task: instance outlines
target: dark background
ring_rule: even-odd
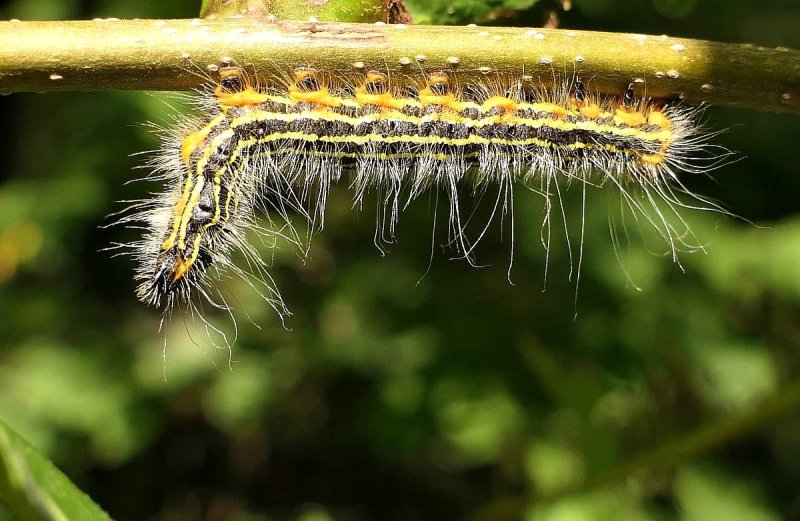
[[[160,335],[158,313],[135,300],[131,261],[99,250],[136,237],[136,231],[99,227],[124,206],[114,201],[144,196],[158,185],[124,182],[142,176],[134,153],[157,146],[141,122],[168,122],[174,100],[165,94],[102,92],[74,94],[18,94],[0,99],[3,136],[0,145],[0,417],[25,435],[117,520],[423,520],[428,519],[629,520],[800,519],[800,415],[791,407],[767,421],[750,424],[738,418],[775,402],[800,379],[800,178],[799,117],[713,107],[707,115],[712,129],[730,129],[715,141],[740,153],[741,160],[714,173],[713,179],[687,178],[687,183],[745,219],[698,211],[684,214],[707,253],[680,254],[683,271],[644,225],[619,247],[625,268],[617,261],[607,222],[614,195],[590,189],[582,274],[577,299],[562,235],[555,234],[544,293],[544,252],[540,244],[541,198],[522,189],[516,192],[516,249],[510,285],[506,277],[510,245],[495,228],[477,254],[484,268],[473,268],[438,247],[428,271],[432,214],[425,198],[400,218],[399,241],[382,257],[373,245],[374,211],[352,212],[346,185],[333,189],[324,233],[316,236],[305,262],[289,247],[264,252],[292,313],[285,328],[252,290],[234,279],[222,282],[237,300],[239,335],[232,351],[213,347],[192,319],[170,321]],[[800,48],[800,6],[796,1],[574,0],[572,10],[560,13],[561,27],[648,33]],[[196,1],[20,0],[0,3],[0,18],[191,17],[200,9]],[[413,2],[417,22],[542,25],[544,5],[528,0],[489,1]],[[580,238],[580,192],[572,189],[565,202],[572,245]],[[723,436],[711,439],[707,429],[728,420]],[[210,311],[210,320],[229,329],[227,316]]]

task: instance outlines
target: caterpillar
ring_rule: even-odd
[[[544,228],[550,228],[551,196],[559,196],[563,183],[613,185],[636,215],[643,216],[667,241],[675,257],[684,235],[681,207],[725,210],[688,191],[678,174],[707,173],[725,163],[730,152],[710,142],[715,133],[703,131],[699,121],[704,107],[688,107],[677,101],[652,100],[636,93],[637,85],[631,82],[618,96],[603,96],[591,90],[591,83],[573,74],[551,88],[535,84],[530,76],[461,82],[453,71],[435,70],[397,78],[366,67],[357,81],[342,80],[308,66],[297,67],[273,85],[259,85],[242,67],[230,65],[219,68],[219,82],[202,92],[198,104],[205,116],[187,119],[163,133],[163,148],[149,164],[166,185],[165,193],[138,204],[124,220],[143,224],[147,234],[133,245],[139,299],[168,311],[199,293],[213,303],[206,271],[226,268],[266,288],[265,298],[282,316],[288,313],[256,249],[249,244],[244,231],[256,228],[301,244],[291,220],[308,219],[312,229],[322,229],[329,188],[345,178],[354,192],[354,206],[361,206],[367,193],[375,190],[381,202],[376,230],[376,245],[393,238],[399,214],[409,203],[428,191],[443,192],[448,200],[448,237],[460,256],[472,261],[474,248],[488,230],[488,222],[472,240],[465,231],[471,214],[459,202],[459,193],[483,194],[491,187],[498,188],[490,217],[509,214],[513,224],[513,187],[518,183],[546,197]],[[248,269],[236,266],[229,258],[232,249],[243,251]],[[272,225],[267,231],[255,216],[266,216]]]

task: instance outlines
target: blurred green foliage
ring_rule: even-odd
[[[142,197],[159,186],[125,181],[141,176],[133,153],[157,146],[141,122],[168,123],[175,101],[163,93],[18,94],[0,99],[6,132],[0,147],[0,417],[32,441],[117,520],[401,520],[446,519],[556,521],[589,520],[800,520],[800,415],[788,405],[766,422],[743,423],[726,438],[685,450],[680,442],[725,419],[744,417],[779,397],[800,378],[800,179],[797,157],[800,118],[712,108],[709,125],[729,129],[717,142],[740,152],[743,159],[714,173],[714,179],[687,178],[689,185],[754,223],[701,212],[685,213],[708,253],[685,253],[677,266],[644,226],[614,252],[607,217],[616,202],[600,190],[589,190],[582,274],[577,295],[564,242],[555,231],[544,292],[545,255],[540,244],[542,199],[522,189],[516,192],[516,244],[510,285],[507,278],[510,244],[498,230],[481,245],[478,270],[436,248],[429,268],[432,206],[422,200],[401,217],[398,243],[384,257],[372,246],[373,214],[353,211],[345,185],[333,190],[325,231],[315,238],[307,261],[286,246],[264,254],[273,259],[272,273],[293,313],[285,328],[245,283],[223,281],[239,310],[238,339],[232,351],[211,347],[198,321],[175,319],[158,332],[159,315],[134,299],[131,260],[101,250],[112,243],[134,239],[137,231],[99,227],[124,206],[113,201]],[[558,14],[562,27],[660,34],[800,47],[800,11],[795,0],[734,1],[572,0],[572,10]],[[18,0],[0,3],[0,18],[191,17],[200,9],[197,1]],[[526,0],[413,1],[418,21],[542,25],[553,2]],[[579,239],[580,191],[571,190],[564,203],[573,243]],[[230,325],[226,315],[207,310],[215,324]]]
[[[6,503],[21,520],[64,520],[79,519],[85,521],[110,521],[109,517],[81,491],[76,488],[63,473],[5,424],[0,421],[0,499]]]

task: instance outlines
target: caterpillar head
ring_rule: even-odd
[[[142,281],[137,290],[139,298],[146,303],[159,306],[166,297],[167,306],[173,305],[176,298],[187,301],[193,289],[200,288],[206,272],[218,258],[230,249],[232,234],[229,223],[232,216],[222,208],[225,203],[223,191],[219,185],[201,176],[194,181],[194,189],[188,190],[188,197],[181,197],[170,210],[169,226],[156,237],[152,237],[151,241],[159,240],[158,251],[150,254],[150,261],[142,264],[137,278]]]
[[[243,219],[249,204],[243,204],[238,196],[229,160],[235,138],[231,133],[223,133],[211,138],[207,134],[200,139],[195,136],[188,136],[182,145],[186,167],[182,186],[177,186],[163,196],[150,215],[150,235],[145,240],[146,246],[137,276],[140,283],[136,291],[141,301],[153,305],[161,305],[165,300],[167,308],[180,301],[188,301],[193,290],[202,290],[204,275],[213,264],[227,261],[229,251],[236,241],[236,223]],[[187,151],[187,141],[195,148]]]

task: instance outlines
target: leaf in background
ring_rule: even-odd
[[[40,454],[26,441],[0,420],[0,498],[21,520],[80,520],[84,521],[109,520],[111,518],[85,494],[72,484],[67,477],[48,460]]]

